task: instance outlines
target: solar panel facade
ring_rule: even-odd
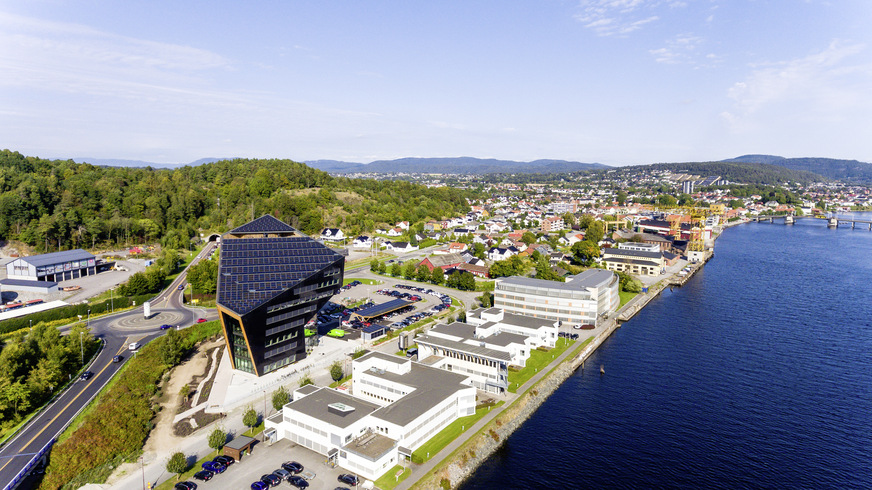
[[[272,216],[267,215],[238,228],[222,236],[219,269],[217,301],[228,348],[235,368],[262,375],[305,357],[304,325],[342,287],[344,257],[288,226]]]

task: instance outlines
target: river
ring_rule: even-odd
[[[867,229],[829,229],[819,220],[798,220],[795,225],[752,223],[727,229],[717,241],[714,258],[682,288],[668,289],[612,335],[574,375],[570,377],[506,443],[460,488],[464,490],[511,488],[872,488],[872,233]],[[856,213],[857,219],[871,219],[872,213]]]

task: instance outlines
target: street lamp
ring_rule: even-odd
[[[80,348],[81,360],[81,364],[84,365],[83,356],[83,337],[82,337],[84,333],[80,331]]]
[[[87,313],[88,313],[87,326],[89,329],[90,327],[90,318],[91,310],[89,309]]]
[[[110,296],[111,308],[111,312],[114,313],[114,288],[110,288]]]
[[[265,442],[265,422],[267,415],[266,394],[266,390],[263,390],[264,409],[263,416],[263,421],[264,429],[262,432],[262,442]]]

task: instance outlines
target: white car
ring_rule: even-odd
[[[133,342],[129,344],[129,350],[133,351],[137,350],[140,346],[141,345],[137,342]]]

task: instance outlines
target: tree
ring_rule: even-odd
[[[443,269],[439,267],[434,267],[432,272],[430,281],[434,284],[439,285],[443,284],[445,280],[444,273]]]
[[[415,275],[416,269],[415,265],[412,261],[408,261],[405,265],[403,269],[403,277],[408,280],[411,280]]]
[[[257,425],[258,419],[257,413],[253,407],[249,406],[246,410],[243,415],[243,424],[248,427],[251,428]]]
[[[571,249],[576,261],[582,264],[588,264],[596,258],[600,256],[600,249],[596,243],[589,240],[585,240],[574,243]]]
[[[378,272],[380,263],[377,259],[373,258],[370,264],[370,270],[373,272]]]
[[[162,362],[169,366],[175,366],[181,359],[185,351],[184,341],[181,334],[172,327],[162,339],[161,339],[159,351]]]
[[[305,375],[300,381],[299,383],[299,387],[302,387],[308,385],[314,385],[313,381],[309,375]]]
[[[521,241],[527,245],[531,245],[531,244],[536,242],[536,235],[529,231],[525,231],[521,237]]]
[[[383,262],[381,262],[378,267],[378,273],[381,274],[385,274],[387,269],[386,264]]]
[[[425,282],[429,280],[431,276],[431,271],[427,267],[422,265],[417,268],[416,275],[416,279],[421,282]]]
[[[187,459],[183,452],[177,451],[170,457],[166,464],[166,470],[170,473],[177,474],[177,480],[179,476],[187,471],[189,466]]]
[[[209,447],[215,450],[216,452],[221,449],[226,442],[227,434],[225,430],[219,427],[213,430],[208,437],[208,443]]]
[[[334,382],[340,381],[344,376],[344,372],[343,367],[341,361],[337,360],[330,365],[329,370],[330,375]]]
[[[594,221],[588,228],[584,238],[591,241],[595,244],[602,240],[605,234],[605,227],[603,223],[599,221]]]
[[[486,291],[478,298],[480,303],[483,308],[490,308],[493,303],[493,294]]]
[[[621,190],[620,192],[619,190],[616,196],[616,199],[619,205],[623,206],[626,202],[627,198],[627,194],[625,191]]]
[[[272,393],[272,405],[275,410],[278,411],[282,409],[284,405],[290,402],[290,396],[287,390],[284,386],[282,386]]]
[[[391,275],[395,277],[398,277],[402,275],[402,267],[399,262],[394,262],[394,263],[391,267]]]

